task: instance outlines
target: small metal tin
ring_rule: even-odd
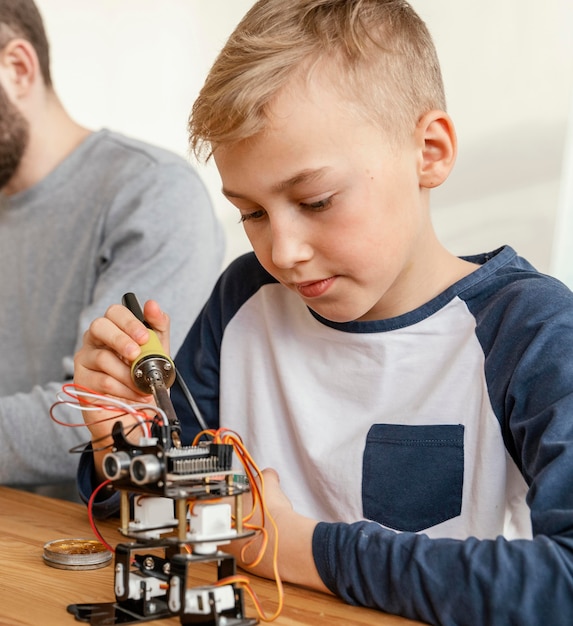
[[[112,553],[101,543],[95,540],[79,538],[72,538],[68,539],[61,539],[52,541],[45,544],[43,557],[46,564],[52,567],[69,570],[88,570],[101,568],[109,564],[112,558]]]

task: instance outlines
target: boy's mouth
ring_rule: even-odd
[[[295,286],[300,295],[306,298],[315,298],[324,294],[328,290],[335,280],[337,276],[332,276],[328,278],[315,281],[311,281],[300,283],[296,283]]]

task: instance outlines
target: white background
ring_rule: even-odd
[[[564,160],[569,114],[573,84],[573,2],[569,0],[412,0],[412,4],[429,26],[441,59],[450,112],[457,127],[460,151],[456,168],[447,183],[434,192],[433,209],[435,225],[442,240],[454,253],[469,254],[492,249],[508,242],[542,270],[573,280],[573,219],[565,211],[573,212],[572,172],[564,176],[566,162],[573,171],[573,157]],[[239,19],[252,4],[252,0],[37,0],[51,40],[54,83],[63,103],[77,121],[94,129],[104,126],[171,149],[188,158],[186,124],[189,109],[214,58]],[[215,167],[195,164],[206,182],[228,237],[227,262],[249,247],[238,221],[238,213],[221,196]]]

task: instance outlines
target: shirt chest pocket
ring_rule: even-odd
[[[418,532],[457,516],[461,513],[464,464],[464,425],[444,425],[418,426],[383,424],[376,424],[371,426],[367,436],[363,458],[362,491],[363,513],[366,518],[398,531]]]

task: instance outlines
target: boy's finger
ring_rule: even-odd
[[[169,331],[170,321],[169,316],[164,312],[161,309],[159,305],[156,301],[150,300],[144,304],[144,314],[145,318],[155,331],[163,333]]]
[[[113,351],[130,362],[140,354],[141,348],[138,342],[140,337],[144,334],[145,340],[141,343],[145,343],[149,335],[148,330],[142,325],[144,333],[135,332],[136,338],[132,335],[128,334],[107,317],[94,319],[84,337],[84,344],[89,347],[98,348],[104,347]],[[133,321],[140,325],[140,323],[132,316]]]

